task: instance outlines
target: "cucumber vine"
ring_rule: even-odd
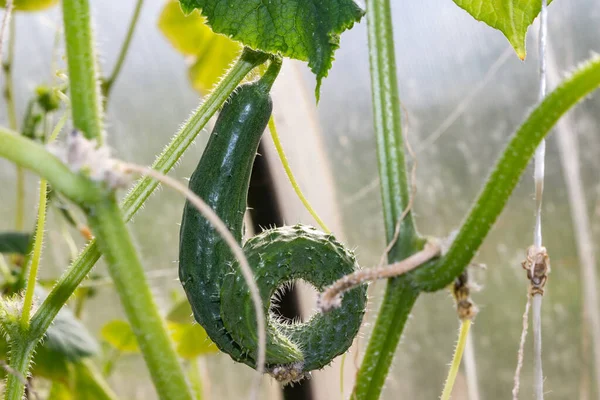
[[[366,306],[366,285],[338,287],[346,291],[339,307],[330,307],[303,323],[283,323],[270,313],[271,297],[281,286],[302,279],[321,291],[347,276],[355,277],[360,269],[354,255],[331,235],[303,225],[271,228],[247,240],[242,248],[253,272],[260,302],[256,300],[230,248],[215,228],[189,201],[185,203],[180,231],[179,277],[196,319],[216,345],[235,360],[261,371],[265,363],[266,371],[283,383],[296,382],[347,351],[359,331]],[[417,259],[398,276],[387,269],[381,275],[391,277],[356,380],[352,399],[378,399],[409,313],[420,294],[440,290],[461,277],[508,201],[536,148],[562,115],[600,85],[600,58],[593,57],[552,92],[532,112],[510,140],[447,251],[430,250],[432,239],[419,235],[412,213],[403,213],[411,199],[406,176],[390,0],[368,0],[367,6],[369,53],[374,120],[386,239],[394,243],[388,254],[388,264],[399,265]],[[317,77],[317,101],[322,80],[328,73],[342,33],[362,18],[364,11],[352,0],[290,0],[285,2],[192,0],[179,0],[185,13],[198,9],[212,29],[246,45],[238,59],[174,137],[151,168],[166,175],[221,107],[214,129],[188,187],[214,210],[238,243],[242,244],[249,179],[258,146],[272,114],[271,88],[278,75],[282,56],[306,61]],[[50,331],[54,318],[103,254],[110,273],[160,399],[192,399],[191,390],[147,282],[141,262],[126,225],[159,184],[148,176],[137,182],[119,207],[115,190],[124,182],[107,177],[120,176],[113,164],[94,165],[79,153],[84,165],[73,165],[72,157],[59,158],[26,133],[26,126],[17,132],[10,78],[5,91],[11,128],[0,127],[0,156],[42,177],[40,206],[45,205],[45,184],[82,209],[95,236],[39,305],[33,306],[32,294],[36,284],[36,268],[32,268],[22,308],[10,308],[3,297],[0,324],[7,335],[10,354],[5,399],[22,399],[36,346]],[[63,0],[62,7],[69,80],[68,84],[73,126],[83,135],[87,153],[99,157],[109,154],[104,144],[104,106],[123,64],[144,1],[138,0],[116,67],[108,78],[99,78],[89,0]],[[493,11],[481,6],[481,0],[454,0],[458,5],[480,20],[502,31],[521,58],[525,56],[524,37],[539,9],[535,0],[509,0]],[[0,234],[0,249],[26,254],[31,235],[23,233]],[[54,0],[16,2],[18,11],[54,5]],[[242,84],[249,74],[270,59],[269,67],[259,80]],[[444,399],[449,397],[459,362],[458,357],[450,372]],[[10,74],[14,33],[11,29],[9,63],[3,62],[5,73]],[[39,262],[41,247],[40,235],[33,260]],[[463,340],[468,332],[471,315],[463,326]],[[17,329],[9,324],[14,319],[24,321]],[[271,122],[271,131],[278,147],[277,135]],[[395,241],[395,228],[398,223],[400,236]],[[43,221],[41,208],[39,226],[41,235]],[[515,22],[514,11],[520,12],[520,20]],[[334,293],[332,303],[339,302]]]

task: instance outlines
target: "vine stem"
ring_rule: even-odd
[[[108,78],[103,81],[101,87],[105,102],[109,99],[110,92],[121,70],[127,55],[140,14],[144,0],[137,0],[133,14],[128,27],[126,35],[117,58],[117,60],[111,73]]]
[[[137,340],[160,399],[192,400],[182,367],[179,362],[165,324],[155,303],[142,266],[113,194],[93,204],[93,213],[88,213],[88,222],[98,241],[99,246],[107,262],[108,268],[127,316]]]
[[[393,241],[396,224],[410,200],[410,192],[407,178],[401,124],[401,109],[398,91],[390,0],[369,0],[367,4],[367,26],[374,123],[386,238],[386,244]],[[381,307],[362,363],[359,370],[351,398],[357,400],[378,398],[381,391],[407,318],[419,292],[413,285],[407,274],[389,280]],[[417,234],[412,213],[410,211],[400,223],[399,236],[402,240],[397,241],[388,254],[388,262],[391,263],[405,259],[418,250],[424,244]]]
[[[14,60],[14,56],[16,39],[16,25],[14,16],[12,14],[14,6],[12,1],[9,0],[6,5],[4,16],[0,28],[0,57],[5,78],[5,83],[3,95],[5,99],[6,103],[9,127],[14,130],[18,130],[17,117],[14,99],[14,94],[12,76],[12,68]],[[6,60],[3,59],[3,44],[7,27],[8,25],[8,47]]]
[[[452,393],[452,390],[457,376],[469,333],[472,322],[470,319],[466,319],[461,322],[458,341],[445,385],[441,396],[441,400],[449,400]]]
[[[10,129],[17,131],[18,127],[16,110],[14,96],[14,92],[12,76],[12,71],[14,60],[16,37],[16,19],[12,14],[14,7],[13,0],[8,0],[6,4],[5,13],[0,31],[0,59],[2,62],[2,68],[5,78],[5,83],[3,93],[6,104],[9,125]],[[23,229],[24,225],[25,178],[23,168],[17,164],[16,169],[15,230],[19,231]],[[9,33],[8,34],[8,48],[6,60],[2,58],[3,53],[2,46],[4,39],[5,25],[8,24]]]
[[[30,170],[48,180],[48,183],[56,190],[62,193],[73,201],[78,204],[90,204],[98,201],[100,194],[98,186],[84,177],[71,171],[63,162],[47,151],[43,146],[24,137],[13,131],[0,127],[0,157],[5,158],[25,168]]]
[[[21,317],[21,325],[25,331],[29,325],[29,319],[33,301],[38,269],[41,257],[44,238],[47,210],[48,188],[46,179],[42,178],[39,183],[39,190],[38,211],[35,236],[33,247],[33,251],[29,268],[29,273],[27,281],[27,285],[23,305],[23,309]],[[53,129],[47,143],[52,143],[57,137],[60,132],[61,125],[60,120],[57,129]]]
[[[281,143],[277,130],[273,115],[271,115],[268,123],[268,127],[275,147],[281,162],[289,181],[298,197],[306,209],[325,233],[331,233],[331,232],[324,222],[319,216],[303,193],[292,171]]]
[[[96,140],[98,145],[103,144],[103,123],[100,92],[98,83],[97,64],[91,21],[90,9],[88,0],[63,0],[62,5],[68,69],[70,85],[69,90],[71,100],[72,114],[74,126],[82,132],[86,138]]]
[[[23,400],[23,395],[27,381],[27,374],[34,352],[35,346],[38,343],[22,339],[27,339],[26,333],[23,333],[24,337],[19,340],[12,340],[10,343],[10,366],[6,368],[7,372],[6,385],[4,397],[4,400]]]
[[[437,262],[422,267],[412,272],[411,277],[420,288],[426,291],[435,291],[443,288],[452,282],[472,260],[487,234],[500,214],[539,144],[564,113],[600,85],[600,56],[594,56],[577,70],[551,93],[534,109],[512,137],[496,164],[484,187],[468,214],[447,253]]]
[[[29,268],[29,272],[21,317],[21,324],[24,330],[26,330],[29,324],[30,311],[32,307],[39,263],[41,258],[42,249],[44,238],[46,216],[47,190],[47,181],[42,178],[39,184],[39,192],[38,211],[36,229],[32,256]]]

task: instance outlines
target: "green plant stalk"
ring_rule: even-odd
[[[0,157],[5,158],[24,168],[29,170],[46,179],[51,186],[79,205],[88,204],[92,204],[100,198],[101,192],[100,187],[96,184],[83,176],[73,172],[56,157],[48,152],[43,146],[17,134],[16,133],[0,126]]]
[[[472,320],[466,319],[461,322],[458,340],[453,357],[446,382],[442,391],[441,400],[450,400],[453,389],[460,366],[462,358],[466,345]]]
[[[418,269],[411,275],[422,290],[435,291],[443,288],[452,282],[472,260],[490,230],[503,209],[539,144],[564,113],[600,85],[600,57],[596,56],[586,63],[560,85],[535,108],[513,136],[498,161],[447,253],[437,262]]]
[[[18,231],[22,231],[24,227],[25,216],[25,174],[23,168],[20,166],[16,166],[16,194],[15,223],[15,229]]]
[[[23,310],[21,316],[21,324],[24,330],[28,328],[31,309],[33,304],[34,292],[37,278],[37,274],[43,246],[47,204],[47,181],[41,178],[39,186],[39,195],[37,220],[33,251],[29,268],[29,272],[23,305]]]
[[[303,193],[292,171],[281,143],[277,130],[273,114],[271,116],[268,123],[268,128],[271,134],[272,139],[282,165],[290,183],[292,186],[296,194],[306,209],[324,232],[331,233],[331,232],[324,222],[319,216]]]
[[[169,144],[153,164],[152,168],[165,174],[169,172],[229,95],[252,69],[267,60],[266,55],[245,49],[240,58],[221,81],[210,95],[200,106],[176,134]],[[92,240],[65,272],[32,318],[30,328],[33,336],[40,339],[46,331],[60,310],[87,275],[101,256],[96,241]],[[126,221],[130,220],[159,184],[151,178],[142,178],[134,187],[125,198],[122,206],[123,216]],[[0,157],[2,152],[2,142],[0,136]],[[58,191],[63,191],[55,186]]]
[[[359,370],[351,398],[353,400],[363,400],[378,399],[393,360],[394,354],[410,312],[418,296],[419,292],[408,279],[396,278],[392,283],[387,284],[384,300],[380,308],[376,323],[371,335],[367,349]]]
[[[129,24],[125,39],[122,45],[114,67],[109,77],[103,81],[101,87],[102,93],[106,102],[108,101],[109,95],[114,83],[116,80],[121,70],[123,65],[132,40],[134,31],[140,16],[142,6],[144,0],[137,0],[135,7],[134,12]]]
[[[4,400],[22,400],[25,387],[26,380],[28,376],[27,374],[34,352],[37,342],[29,341],[27,339],[26,333],[22,331],[23,337],[17,338],[20,340],[11,340],[10,345],[10,371],[7,371],[6,385],[4,397]]]
[[[5,78],[5,84],[3,96],[5,97],[8,118],[9,122],[9,127],[14,130],[17,130],[17,117],[14,96],[14,92],[12,76],[12,69],[14,60],[14,56],[16,39],[15,32],[16,34],[16,16],[14,15],[10,18],[9,29],[9,34],[7,50],[7,56],[6,60],[2,61],[2,67]]]
[[[114,282],[122,304],[137,340],[160,398],[165,400],[192,399],[184,374],[167,331],[167,328],[154,301],[140,261],[114,196],[110,196],[93,205],[93,212],[88,213],[88,221],[92,231],[96,234],[99,246],[106,259],[111,276]]]
[[[89,139],[96,139],[99,146],[103,143],[103,134],[101,98],[98,82],[97,63],[91,24],[91,18],[88,0],[63,0],[62,4],[67,58],[70,85],[69,90],[71,99],[72,115],[75,128],[83,132],[84,136]]]
[[[188,369],[189,379],[191,383],[194,394],[194,400],[201,400],[204,398],[202,378],[201,372],[199,364],[201,361],[198,357],[193,359],[189,360],[189,365]]]
[[[10,130],[18,131],[17,116],[14,97],[14,92],[12,76],[12,72],[14,57],[16,38],[16,16],[13,14],[9,24],[9,36],[8,41],[7,56],[6,60],[2,61],[2,67],[5,78],[5,85],[3,93],[6,104],[9,126]],[[15,219],[15,229],[20,232],[24,226],[24,205],[25,193],[24,172],[22,166],[16,165],[16,196]]]
[[[407,178],[401,124],[401,108],[399,99],[390,4],[389,0],[369,0],[367,4],[367,23],[374,121],[386,236],[388,244],[393,240],[398,220],[409,203],[410,193]],[[411,309],[418,295],[418,291],[413,288],[409,276],[401,276],[389,280],[381,307],[357,379],[352,396],[353,399],[378,399],[390,366],[405,323]],[[406,258],[418,250],[422,243],[418,236],[415,226],[412,211],[400,222],[398,239],[388,254],[388,262],[395,262]]]

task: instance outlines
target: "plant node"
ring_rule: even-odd
[[[550,270],[550,261],[545,247],[530,246],[527,251],[526,259],[522,262],[522,266],[527,272],[527,277],[530,281],[530,286],[529,293],[531,297],[537,294],[542,295],[544,294],[544,288],[547,281]]]
[[[473,284],[469,282],[468,276],[468,272],[465,271],[455,279],[451,291],[455,301],[458,316],[461,321],[470,320],[474,319],[478,312],[478,308],[471,299],[470,296],[471,289],[477,288]]]
[[[98,146],[96,139],[88,139],[77,130],[73,130],[67,137],[65,145],[48,144],[48,150],[66,164],[73,172],[82,173],[94,181],[103,182],[111,189],[126,187],[130,182],[129,177],[117,167],[117,163],[110,155],[110,150],[108,146]]]
[[[279,365],[274,367],[268,371],[275,379],[284,385],[291,384],[298,382],[307,377],[311,375],[304,371],[304,362],[296,362],[291,364]]]

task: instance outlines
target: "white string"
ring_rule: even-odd
[[[542,294],[534,294],[532,301],[532,316],[534,351],[534,391],[536,400],[543,400],[543,383],[541,329],[541,316]],[[537,250],[542,248],[541,212],[544,182],[545,140],[543,139],[535,153],[534,179],[535,183],[535,197],[536,209],[534,235],[534,246]],[[538,52],[539,50],[539,101],[541,102],[546,95],[546,55],[547,33],[547,0],[541,0],[540,22]],[[530,268],[534,268],[533,264]]]
[[[541,212],[545,171],[545,140],[542,140],[535,153],[535,167],[534,172],[535,190],[536,213],[534,235],[534,246],[539,249],[542,245],[541,220]],[[546,54],[547,32],[547,0],[542,0],[542,6],[540,14],[539,49],[539,100],[542,101],[546,95]]]
[[[536,400],[543,400],[544,397],[543,392],[543,383],[542,358],[541,360],[542,350],[541,317],[541,308],[543,296],[539,294],[535,294],[532,299],[532,316],[534,353],[534,391]]]
[[[467,383],[468,395],[468,400],[480,400],[480,397],[478,384],[477,369],[475,356],[475,352],[473,340],[473,331],[468,335],[464,353],[464,358],[465,374]]]

